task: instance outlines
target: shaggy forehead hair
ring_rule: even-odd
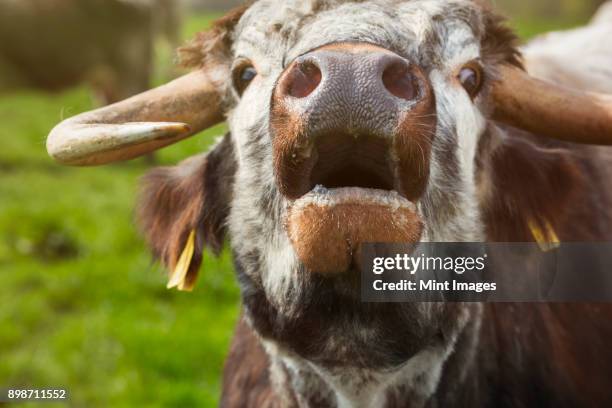
[[[380,0],[362,1],[340,0],[260,0],[248,8],[234,32],[235,50],[238,54],[251,46],[262,50],[266,55],[280,58],[286,62],[309,50],[332,42],[355,41],[375,43],[407,56],[416,58],[415,62],[425,65],[439,65],[448,63],[452,55],[444,54],[442,50],[459,49],[481,44],[491,52],[504,54],[502,58],[516,60],[515,41],[511,33],[499,25],[500,19],[491,13],[483,2],[470,0]]]
[[[374,0],[366,1],[344,0],[259,0],[238,8],[216,23],[212,30],[201,33],[189,44],[180,50],[181,63],[189,68],[199,66],[211,60],[227,64],[227,60],[248,51],[279,61],[284,65],[300,54],[327,43],[343,41],[358,41],[375,43],[405,55],[418,58],[414,61],[426,65],[443,63],[450,56],[440,52],[446,44],[456,50],[473,44],[480,46],[485,62],[495,63],[504,62],[520,66],[517,37],[504,23],[504,19],[492,12],[485,0]]]

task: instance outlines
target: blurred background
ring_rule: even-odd
[[[152,261],[136,231],[132,218],[138,180],[154,162],[168,166],[205,149],[224,129],[223,125],[144,159],[106,167],[76,169],[57,166],[45,154],[45,138],[51,128],[63,118],[120,99],[166,81],[181,73],[173,64],[173,48],[209,26],[210,22],[239,1],[215,0],[0,0],[0,387],[65,387],[71,391],[70,407],[169,406],[217,406],[223,362],[239,311],[239,296],[227,250],[220,259],[207,256],[194,294],[167,291],[164,271]],[[495,5],[511,17],[512,24],[525,41],[541,32],[584,24],[602,0],[495,0]]]

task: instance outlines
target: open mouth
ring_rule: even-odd
[[[325,135],[318,138],[316,145],[317,160],[310,174],[310,187],[319,185],[329,189],[352,187],[365,189],[388,190],[393,190],[397,188],[395,181],[390,152],[390,144],[388,140],[380,137],[369,135],[362,135],[354,136],[340,133],[332,136]]]
[[[416,211],[416,206],[401,193],[401,183],[398,179],[397,162],[393,159],[392,146],[389,140],[378,136],[365,134],[354,136],[346,133],[339,132],[317,136],[313,148],[313,162],[309,174],[304,175],[308,180],[306,193],[293,202],[292,208],[297,209],[313,203],[327,208],[343,205],[351,205],[355,207],[373,205],[409,208]]]
[[[310,153],[311,166],[303,166],[309,172],[301,175],[308,180],[302,187],[306,192],[290,203],[286,225],[292,243],[300,259],[310,270],[322,273],[344,272],[357,262],[360,246],[364,243],[410,243],[419,241],[422,233],[422,224],[415,204],[402,195],[396,162],[393,158],[391,143],[385,138],[369,135],[354,136],[343,133],[318,137]]]

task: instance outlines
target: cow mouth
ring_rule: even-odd
[[[360,135],[354,136],[340,133],[332,136],[326,135],[318,138],[316,144],[316,161],[310,174],[310,187],[322,186],[328,189],[344,188],[348,187],[386,191],[394,190],[396,186],[393,168],[389,141],[383,138],[371,135]]]
[[[356,136],[344,133],[319,136],[308,150],[310,165],[301,167],[306,170],[300,179],[301,194],[290,201],[286,225],[293,246],[303,264],[310,270],[323,273],[344,272],[359,263],[357,259],[362,243],[413,243],[420,239],[422,232],[422,223],[417,211],[417,205],[403,194],[398,162],[395,158],[393,146],[390,140],[374,135],[362,134]]]

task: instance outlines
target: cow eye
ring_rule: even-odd
[[[477,64],[471,64],[466,66],[461,69],[458,75],[458,79],[461,84],[473,100],[477,96],[481,89],[483,81],[483,77],[482,70]]]
[[[251,82],[255,79],[258,74],[256,69],[249,63],[243,63],[234,69],[233,78],[233,83],[237,93],[241,96],[245,91],[248,87]]]

